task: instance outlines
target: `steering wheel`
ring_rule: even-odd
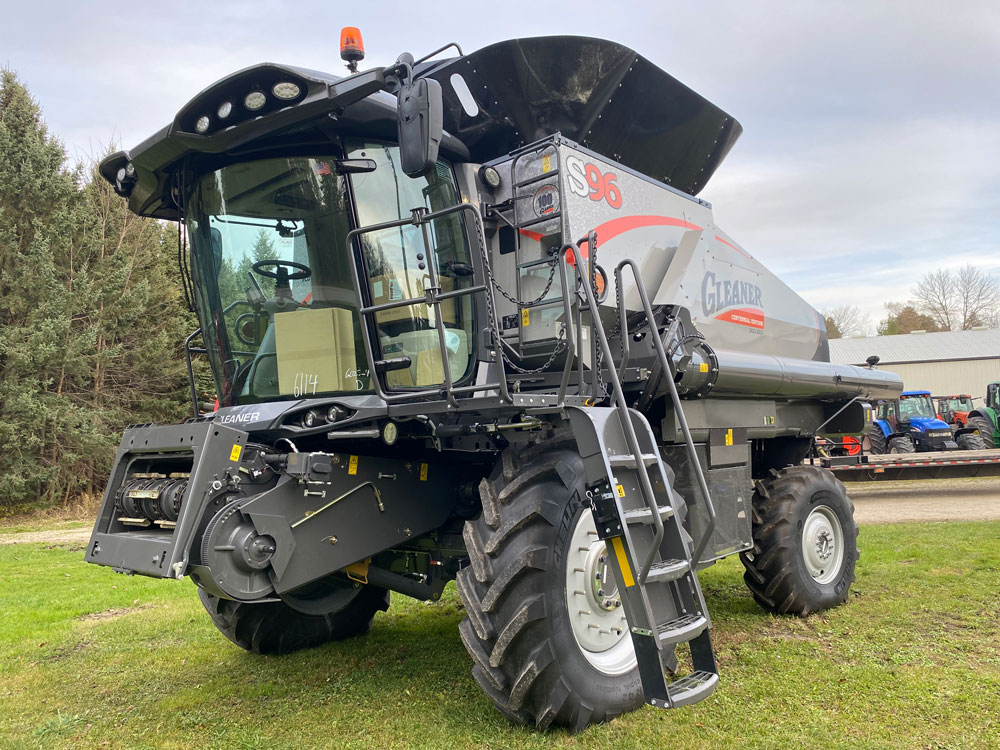
[[[283,281],[307,279],[312,275],[311,269],[306,265],[292,261],[282,260],[264,260],[253,263],[252,267],[253,271],[264,277],[276,279],[280,286]],[[296,269],[296,272],[290,274],[285,268]],[[276,269],[275,271],[264,270],[272,267]]]

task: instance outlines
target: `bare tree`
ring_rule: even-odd
[[[975,326],[995,324],[1000,306],[1000,283],[997,278],[970,264],[958,270],[956,276],[956,292],[963,330],[967,330]]]
[[[913,291],[918,310],[934,319],[941,330],[952,330],[955,317],[955,280],[949,269],[938,269],[923,276]]]
[[[925,274],[913,291],[917,309],[932,318],[942,330],[967,330],[978,325],[995,325],[1000,322],[1000,280],[978,267],[968,264],[954,272],[947,269],[941,269]]]
[[[842,305],[822,311],[827,326],[829,338],[849,337],[861,334],[867,334],[872,326],[870,320],[857,306],[849,305]]]

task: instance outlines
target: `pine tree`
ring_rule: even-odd
[[[92,420],[75,409],[64,389],[67,366],[73,367],[72,355],[87,343],[75,337],[72,328],[75,303],[67,270],[79,249],[81,209],[77,184],[79,172],[64,169],[65,155],[62,145],[46,131],[38,105],[10,70],[0,71],[0,446],[0,504],[23,502],[48,494],[64,470],[63,463],[88,450],[95,435]]]
[[[131,422],[175,421],[185,415],[187,397],[181,341],[196,324],[183,305],[175,273],[175,252],[168,229],[159,222],[130,215],[124,203],[98,175],[65,168],[65,149],[46,130],[38,105],[9,70],[0,77],[0,447],[0,508],[41,501],[51,503],[101,491],[123,426]]]

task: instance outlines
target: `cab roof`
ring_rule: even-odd
[[[731,116],[629,48],[610,41],[576,36],[552,36],[503,41],[463,56],[415,65],[414,76],[437,79],[442,85],[445,134],[441,143],[441,155],[456,161],[488,162],[556,132],[610,159],[694,196],[700,191],[734,145],[743,128]],[[237,72],[214,83],[189,101],[168,125],[130,151],[117,152],[101,162],[100,173],[129,199],[129,209],[141,215],[174,220],[179,219],[180,175],[186,167],[204,171],[232,161],[326,148],[339,135],[355,135],[396,141],[396,101],[385,69],[377,68],[346,77],[274,63],[263,63]],[[276,83],[295,83],[299,93],[284,100],[272,94]],[[250,91],[262,92],[266,103],[251,111],[245,102]],[[227,101],[231,106],[226,118],[219,114]],[[199,119],[209,123],[199,130]]]
[[[924,390],[910,390],[901,392],[901,397],[918,396],[931,396],[930,391]]]

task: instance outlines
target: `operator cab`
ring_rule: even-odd
[[[350,229],[408,218],[414,209],[439,210],[460,202],[451,166],[443,160],[426,177],[410,178],[401,171],[399,147],[388,143],[347,140],[342,146],[350,171],[336,152],[304,156],[267,158],[230,164],[196,177],[186,200],[186,222],[190,240],[195,294],[203,316],[204,341],[218,379],[220,403],[235,404],[309,396],[369,392],[372,383],[362,343],[353,277],[346,238]],[[422,296],[431,252],[446,292],[470,285],[469,246],[459,221],[445,219],[432,224],[428,243],[415,225],[364,234],[361,253],[370,283],[366,293],[371,304]],[[444,378],[432,307],[412,306],[377,312],[374,325],[381,358],[406,358],[410,365],[388,374],[391,385],[403,388],[441,384]],[[471,301],[467,297],[442,305],[450,372],[463,375],[471,368],[473,329]]]

